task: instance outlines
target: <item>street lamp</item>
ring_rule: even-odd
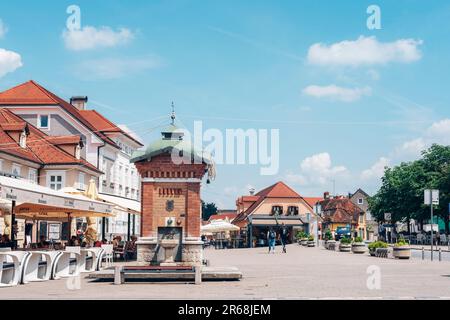
[[[321,205],[318,201],[315,206],[316,220],[316,231],[317,247],[319,247],[319,215],[322,211]]]

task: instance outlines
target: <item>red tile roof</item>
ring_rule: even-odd
[[[342,223],[357,224],[359,220],[359,216],[363,211],[357,206],[349,199],[345,197],[340,198],[332,198],[323,200],[320,202],[322,209],[322,217],[325,222],[338,223]]]
[[[109,133],[119,133],[127,137],[141,146],[143,146],[141,142],[138,141],[130,135],[121,129],[102,115],[95,110],[82,110],[79,111],[86,121],[88,121],[97,131],[101,132],[106,135]]]
[[[256,193],[257,200],[250,205],[245,211],[239,214],[235,221],[242,221],[256,209],[265,199],[270,198],[286,198],[303,199],[303,197],[301,196],[291,188],[281,181],[280,181]]]
[[[27,138],[26,148],[22,148],[17,141],[16,141],[3,129],[0,130],[0,151],[29,160],[42,165],[58,165],[67,164],[80,165],[90,169],[91,170],[101,173],[97,168],[83,159],[77,159],[72,155],[52,143],[52,138],[49,139],[49,136],[30,124],[28,124],[18,116],[7,109],[0,109],[0,129],[11,124],[16,124],[20,123],[25,125],[29,130],[29,134]]]
[[[324,201],[323,197],[303,197],[303,198],[308,204],[309,205],[312,207],[314,207],[317,203],[318,202],[322,201],[323,199]]]
[[[85,119],[77,108],[72,105],[41,86],[33,80],[29,81],[14,87],[0,93],[0,106],[29,105],[57,105],[67,112],[79,121],[86,127],[97,135],[105,142],[117,148],[118,147],[115,142],[91,125],[90,122]]]
[[[301,196],[283,182],[281,181],[280,181],[262,190],[256,194],[256,196],[270,198],[301,198]]]
[[[72,144],[78,145],[81,141],[81,137],[77,135],[69,135],[67,136],[46,136],[45,139],[51,143],[57,145],[74,145]]]
[[[5,123],[1,124],[1,128],[5,131],[16,131],[22,132],[26,127],[26,123],[24,122],[20,123]]]

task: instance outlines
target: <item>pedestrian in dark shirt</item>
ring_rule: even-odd
[[[280,232],[280,236],[282,244],[283,249],[283,253],[287,253],[286,246],[288,238],[288,230],[286,226],[285,226],[283,222],[281,228]]]

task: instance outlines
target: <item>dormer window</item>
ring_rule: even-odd
[[[77,160],[80,160],[81,156],[81,146],[79,145],[77,145],[75,149],[75,156]]]
[[[43,129],[49,129],[49,115],[39,115],[38,118],[38,128]]]
[[[27,143],[26,138],[27,140],[27,135],[25,131],[23,131],[20,136],[19,141],[20,147],[25,149],[27,147]]]
[[[298,207],[296,206],[289,206],[288,209],[288,215],[293,216],[297,216],[299,212],[298,209]]]
[[[272,206],[271,216],[272,215],[282,215],[283,211],[283,207],[281,206]]]

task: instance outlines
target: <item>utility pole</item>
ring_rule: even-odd
[[[430,215],[431,223],[430,221],[431,231],[431,261],[433,261],[434,238],[433,221],[433,206],[434,204],[438,205],[439,203],[439,190],[435,190],[427,189],[425,190],[424,191],[424,204],[426,205],[430,205]]]

